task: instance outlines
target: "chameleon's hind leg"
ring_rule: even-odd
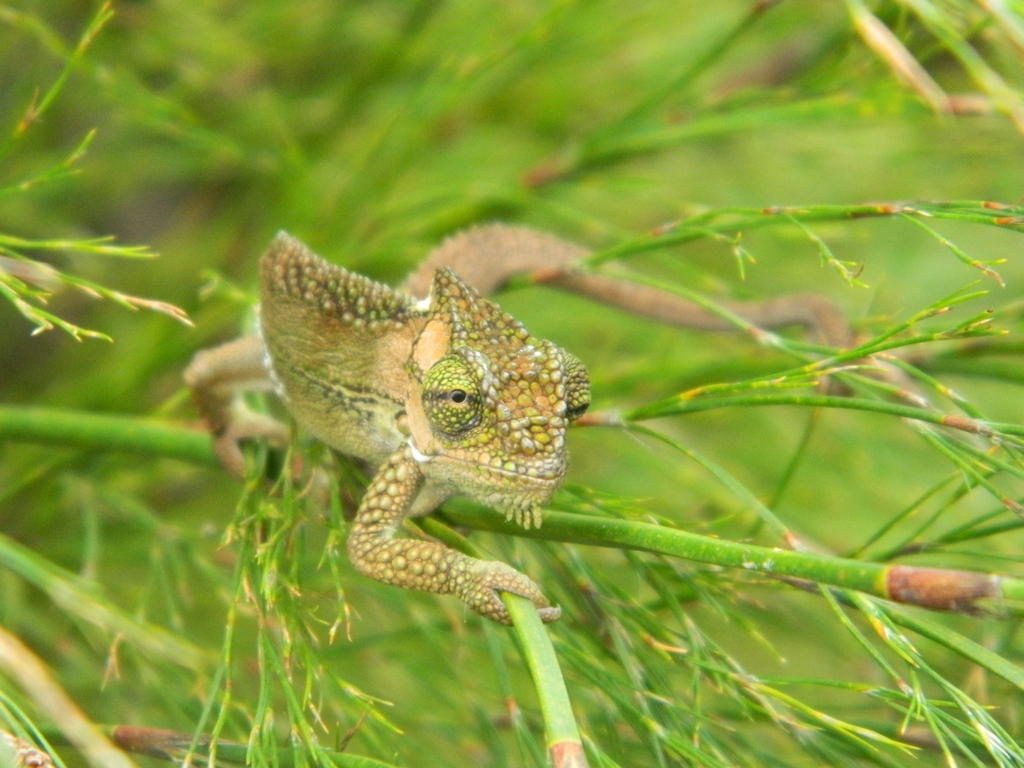
[[[403,446],[386,460],[368,486],[347,541],[348,558],[359,572],[376,580],[404,588],[458,596],[475,612],[503,624],[512,623],[507,610],[498,593],[504,591],[525,597],[535,605],[543,621],[555,621],[560,615],[560,609],[550,604],[533,581],[504,563],[480,560],[455,551],[438,542],[394,537],[402,521],[409,514],[425,481],[410,447]]]
[[[263,361],[264,351],[260,336],[249,336],[197,353],[183,374],[185,382],[192,392],[193,399],[200,414],[206,422],[213,437],[214,450],[223,464],[238,477],[244,475],[245,467],[244,459],[238,444],[243,439],[262,437],[282,445],[287,442],[287,429],[280,421],[248,409],[239,396],[242,391],[272,391],[274,387]]]

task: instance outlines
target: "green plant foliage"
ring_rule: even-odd
[[[590,766],[1024,765],[1021,727],[1024,512],[1024,311],[1024,6],[1019,2],[691,2],[196,0],[0,1],[0,728],[73,764],[109,765],[156,759],[262,766],[545,766],[550,745],[581,738]],[[194,352],[250,329],[256,258],[277,229],[287,229],[329,260],[395,284],[443,237],[475,222],[523,223],[588,245],[581,267],[681,296],[735,327],[735,334],[678,329],[521,279],[497,297],[504,310],[586,362],[594,404],[569,435],[573,466],[544,526],[528,532],[460,499],[423,526],[451,546],[504,560],[529,573],[564,612],[545,632],[526,612],[515,633],[469,614],[454,600],[389,588],[354,574],[343,554],[347,520],[366,483],[363,469],[295,433],[287,452],[252,445],[244,484],[217,467],[180,377]],[[797,293],[828,296],[851,322],[848,340],[753,326],[731,303]],[[910,567],[941,568],[948,583],[968,583],[970,573],[1001,574],[951,613],[892,602]],[[279,403],[254,399],[251,406],[283,416]],[[107,736],[135,757],[104,753]]]

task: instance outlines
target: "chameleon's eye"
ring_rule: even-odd
[[[574,421],[585,413],[591,402],[589,375],[583,363],[573,355],[563,351],[565,372],[566,408],[566,416],[570,422]]]
[[[456,355],[447,355],[434,364],[427,373],[422,382],[422,400],[426,414],[432,426],[446,435],[455,436],[480,424],[482,412],[482,402],[478,393],[479,386],[473,372],[464,359]]]

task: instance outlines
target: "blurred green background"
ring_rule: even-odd
[[[41,405],[194,422],[180,376],[193,353],[248,329],[257,257],[277,229],[286,229],[333,262],[394,284],[448,234],[479,221],[521,222],[601,250],[705,209],[924,200],[1018,201],[1024,193],[1024,136],[1007,113],[1019,108],[1022,66],[1018,4],[879,2],[870,9],[967,114],[938,115],[866,44],[851,20],[860,3],[541,2],[260,0],[120,0],[46,112],[0,154],[0,234],[31,239],[116,237],[118,243],[149,245],[159,259],[117,259],[61,248],[40,252],[49,264],[117,290],[186,309],[195,328],[65,289],[49,300],[50,312],[115,339],[77,341],[58,330],[38,335],[10,303],[0,301],[0,400],[7,405]],[[638,601],[653,599],[644,569],[665,568],[698,591],[689,619],[749,673],[883,685],[883,676],[817,597],[729,573],[583,547],[533,547],[477,536],[491,556],[524,560],[568,612],[553,630],[558,648],[576,633],[609,652],[597,661],[617,683],[589,677],[572,661],[567,675],[584,731],[619,765],[941,764],[942,753],[868,755],[815,745],[811,727],[746,714],[722,681],[706,681],[677,659],[637,662],[643,634],[628,627],[630,651],[581,617],[579,584],[604,580]],[[351,609],[351,638],[326,639],[337,609],[331,570],[317,563],[337,516],[306,499],[285,559],[304,592],[264,604],[289,616],[261,626],[295,652],[296,669],[315,670],[326,746],[359,724],[349,750],[405,765],[534,765],[507,719],[500,661],[509,664],[513,690],[537,732],[531,689],[508,637],[465,615],[454,601],[378,587],[336,562]],[[220,657],[238,542],[223,544],[255,504],[225,472],[180,462],[21,444],[0,444],[0,530],[45,561],[79,575],[123,611],[165,627],[214,658]],[[831,297],[866,336],[979,278],[991,293],[953,311],[955,319],[1005,306],[997,325],[1015,335],[1024,276],[1020,232],[961,221],[930,223],[975,259],[1001,259],[1005,288],[966,267],[927,232],[896,218],[828,221],[812,227],[839,259],[863,265],[862,286],[848,286],[799,227],[778,225],[744,232],[742,244],[756,259],[741,280],[729,243],[713,238],[628,259],[631,267],[717,298],[759,298],[810,290]],[[743,408],[675,418],[658,426],[728,470],[816,548],[839,554],[853,548],[954,468],[894,418],[854,412]],[[695,386],[789,368],[785,358],[735,334],[704,334],[667,327],[551,290],[533,287],[502,294],[500,304],[537,334],[581,356],[592,373],[595,409],[634,407]],[[207,701],[224,701],[207,668],[190,670],[123,645],[42,594],[39,582],[0,568],[0,620],[51,665],[56,678],[95,721],[193,730]],[[690,530],[775,544],[750,511],[697,465],[621,432],[573,431],[567,509],[592,490],[617,509],[664,517]],[[30,104],[55,81],[100,5],[81,0],[0,3],[0,137],[13,135]],[[733,749],[698,757],[658,746],[665,713],[651,710],[640,726],[618,713],[614,687],[661,691],[664,708],[708,708],[695,722],[736,732]],[[266,687],[255,607],[239,597],[233,696],[223,736],[246,741]],[[988,372],[943,378],[997,422],[1024,419],[1019,387],[1024,369],[1011,348]],[[934,666],[986,704],[1013,734],[1019,726],[1018,700],[1009,687],[923,640]],[[1012,531],[913,562],[1019,573],[1022,536]],[[794,693],[814,707],[892,734],[902,718],[876,698],[814,686]],[[948,623],[1019,664],[1015,623],[960,619]],[[1002,80],[1000,91],[941,43],[943,24]],[[63,163],[92,129],[97,132],[72,175],[23,188],[20,183]],[[999,506],[979,491],[943,513],[950,528]],[[272,729],[287,743],[289,717],[278,692]],[[787,486],[780,487],[813,418],[818,419]],[[277,634],[290,620],[309,634],[304,641]],[[1020,495],[1019,480],[998,478],[1006,495]],[[371,706],[355,689],[394,704]]]

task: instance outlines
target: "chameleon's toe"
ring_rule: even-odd
[[[245,460],[240,447],[240,441],[252,439],[265,439],[275,446],[287,445],[288,433],[286,427],[276,419],[246,410],[239,409],[233,414],[232,419],[222,431],[213,438],[213,446],[215,453],[223,465],[236,476],[241,478],[245,477]]]
[[[547,607],[538,607],[538,613],[543,623],[551,623],[558,620],[561,615],[561,610],[559,606],[549,606]]]
[[[474,569],[474,578],[467,584],[462,596],[467,605],[474,611],[497,622],[508,625],[512,623],[506,607],[500,597],[499,592],[508,592],[529,599],[538,610],[539,615],[545,623],[557,620],[560,615],[560,608],[551,606],[535,583],[526,576],[504,563],[493,561],[477,561],[478,565]]]
[[[238,478],[245,478],[245,460],[240,448],[238,441],[235,436],[226,431],[214,437],[212,443],[215,454],[226,469]]]

